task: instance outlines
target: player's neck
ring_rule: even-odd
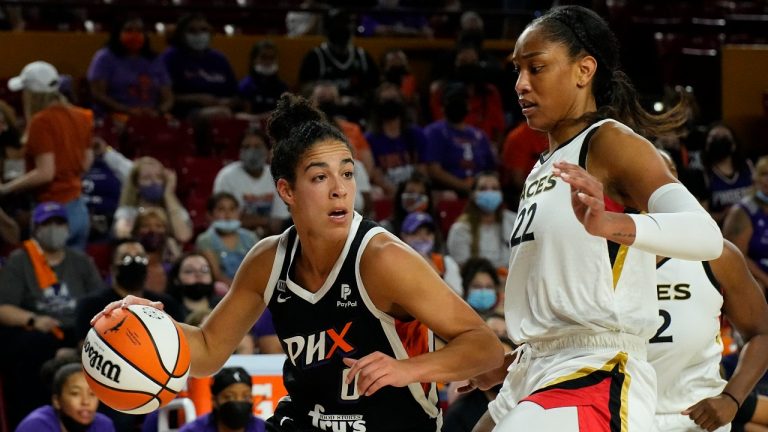
[[[300,255],[298,259],[296,273],[296,280],[301,286],[310,291],[314,292],[321,287],[330,274],[338,259],[344,247],[345,241],[334,243],[324,240],[322,241],[310,241],[306,243],[302,241]]]

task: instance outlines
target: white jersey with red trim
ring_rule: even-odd
[[[719,286],[707,262],[688,261],[676,259],[667,259],[659,264],[657,272],[658,279],[659,321],[655,335],[648,341],[648,359],[656,371],[658,379],[658,390],[657,414],[677,414],[701,400],[720,394],[727,382],[720,377],[720,363],[723,346],[720,336],[720,318],[723,301]]]
[[[606,239],[589,234],[575,216],[571,201],[571,187],[553,174],[553,164],[557,161],[564,161],[585,166],[589,139],[602,124],[613,120],[608,119],[594,123],[552,152],[541,157],[528,176],[521,197],[517,218],[511,239],[511,253],[508,278],[506,284],[505,311],[509,334],[515,343],[544,340],[578,334],[591,334],[609,332],[628,333],[646,340],[652,336],[657,327],[658,307],[656,296],[655,256],[631,247],[621,246]]]

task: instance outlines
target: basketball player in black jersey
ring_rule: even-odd
[[[266,306],[272,312],[277,334],[288,357],[284,367],[284,382],[290,396],[279,405],[269,427],[276,431],[439,431],[441,422],[433,383],[463,380],[502,365],[503,349],[498,339],[471,308],[449,289],[427,262],[405,244],[353,211],[355,189],[353,157],[347,139],[302,98],[283,95],[268,127],[275,143],[271,169],[278,192],[289,208],[295,225],[281,235],[264,239],[251,250],[237,273],[230,290],[201,328],[183,326],[191,350],[192,376],[210,375],[221,367]],[[103,313],[130,304],[160,305],[134,296],[108,306]],[[432,351],[431,332],[447,343],[441,350]]]

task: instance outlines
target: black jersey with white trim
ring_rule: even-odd
[[[417,383],[401,388],[386,386],[370,396],[357,394],[356,382],[346,385],[348,369],[341,360],[345,357],[358,358],[377,351],[399,359],[407,358],[413,352],[413,334],[425,334],[417,342],[425,352],[433,348],[431,331],[412,331],[415,323],[400,323],[374,306],[363,285],[359,270],[361,256],[370,238],[387,232],[373,222],[355,214],[346,243],[328,278],[317,292],[313,293],[294,283],[295,266],[302,249],[294,227],[281,236],[265,298],[272,315],[277,334],[288,357],[283,368],[283,380],[290,397],[291,410],[298,418],[293,419],[303,430],[388,432],[438,431],[441,423],[441,416],[437,406],[437,394],[434,384],[422,385]],[[404,340],[408,333],[412,340]]]

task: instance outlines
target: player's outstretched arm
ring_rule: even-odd
[[[446,382],[464,380],[500,366],[503,360],[503,348],[497,337],[471,308],[447,286],[425,260],[406,245],[387,234],[380,234],[373,238],[366,249],[361,260],[360,273],[365,287],[376,307],[383,312],[398,319],[415,319],[429,327],[436,335],[447,342],[445,347],[435,352],[428,353],[404,360],[397,360],[378,352],[356,360],[346,359],[345,363],[352,368],[349,374],[350,383],[358,372],[358,388],[361,394],[369,395],[385,385],[401,386],[417,382]]]
[[[682,412],[704,429],[711,431],[732,421],[741,404],[768,368],[768,306],[759,286],[749,271],[743,256],[734,244],[725,241],[722,257],[709,263],[720,285],[724,298],[724,311],[729,320],[744,338],[746,343],[742,349],[736,370],[721,395],[703,400]]]
[[[269,237],[264,239],[251,250],[242,263],[227,294],[217,305],[206,321],[200,328],[180,323],[190,348],[191,360],[190,376],[208,376],[219,370],[234,351],[238,344],[260,316],[264,309],[263,293],[269,278],[276,250],[278,237]],[[91,320],[91,325],[103,315],[108,314],[115,309],[135,304],[141,304],[163,309],[162,303],[150,301],[146,299],[130,295],[123,299],[111,303]]]
[[[598,129],[591,141],[585,169],[577,165],[564,162],[555,162],[554,174],[571,186],[573,212],[590,234],[603,237],[620,244],[629,245],[656,255],[691,260],[710,260],[718,258],[722,249],[722,236],[716,223],[689,192],[671,175],[657,151],[649,142],[625,127],[608,123]],[[604,195],[625,206],[648,213],[634,215],[605,211]]]

